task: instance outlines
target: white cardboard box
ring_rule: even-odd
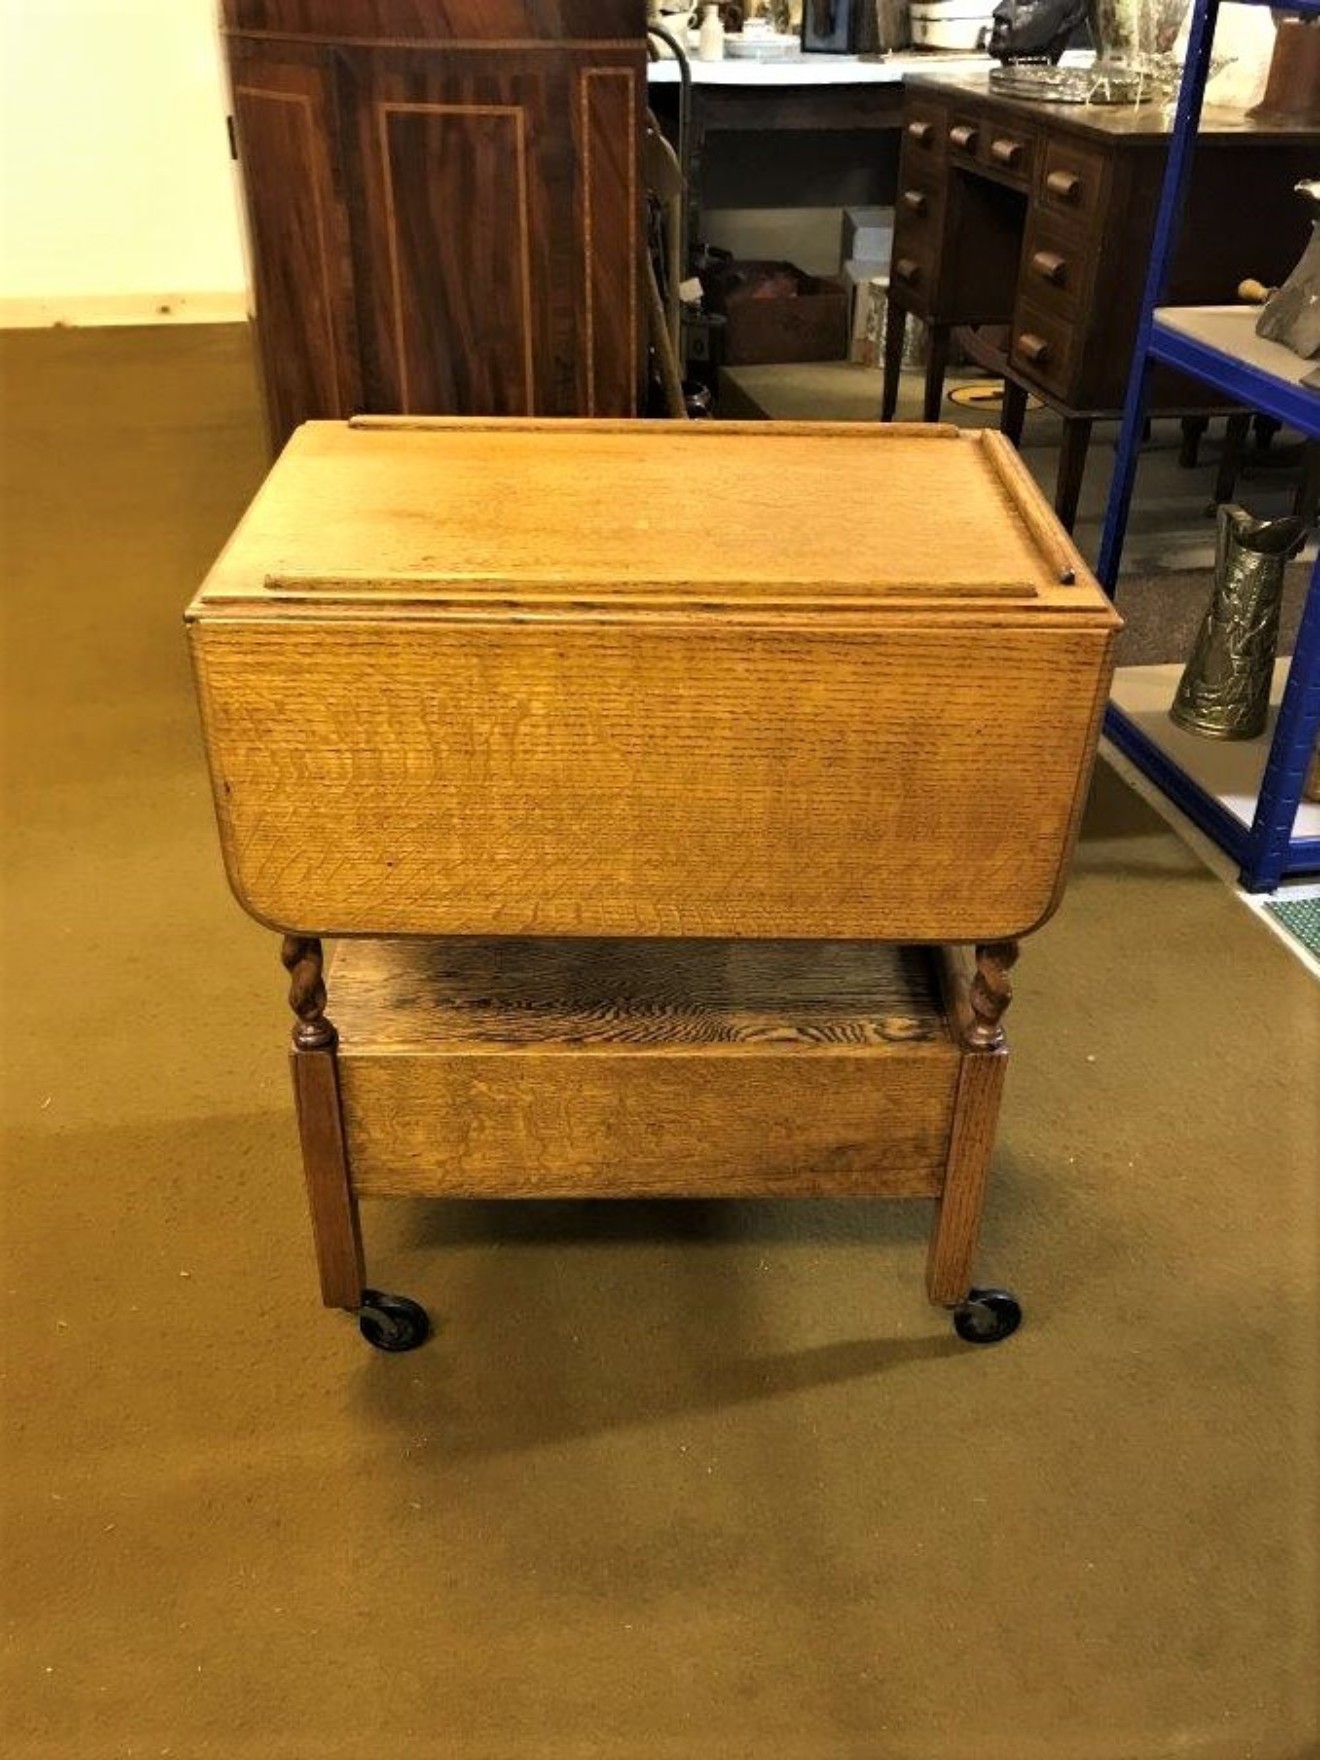
[[[846,264],[853,260],[879,263],[879,273],[887,273],[891,255],[894,229],[894,208],[885,206],[854,206],[844,208],[842,216],[842,241],[841,260]]]

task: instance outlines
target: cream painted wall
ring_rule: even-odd
[[[0,0],[0,323],[139,321],[156,317],[241,316],[245,308],[246,273],[237,195],[225,130],[226,103],[218,40],[216,0]]]

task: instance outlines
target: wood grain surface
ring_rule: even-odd
[[[341,1031],[340,1078],[353,1188],[360,1195],[694,1195],[866,1193],[933,1196],[943,1179],[960,1058],[944,1025],[931,958],[919,950],[856,945],[374,941],[341,945],[330,984]]]
[[[310,425],[296,436],[190,610],[195,663],[222,838],[234,891],[254,916],[292,933],[802,937],[995,942],[1031,931],[1053,910],[1075,835],[1110,675],[1117,616],[1023,473],[1006,468],[1000,444],[945,429],[921,431],[814,425],[416,421]]]
[[[332,1049],[293,1049],[290,1058],[305,1179],[323,1301],[326,1306],[357,1310],[365,1283],[363,1250],[356,1202],[351,1188],[342,1119],[336,1055]]]
[[[641,0],[599,6],[494,0],[477,5],[433,0],[237,0],[227,7],[226,43],[258,298],[256,317],[273,439],[281,446],[299,420],[368,410],[543,415],[636,414],[644,377],[643,316],[637,294],[644,241],[640,168],[645,110],[645,9]]]
[[[595,1047],[640,1051],[687,1048],[856,1047],[949,1040],[933,955],[923,949],[874,943],[449,938],[342,941],[336,949],[330,978],[344,1053],[534,1048],[549,1050]]]
[[[613,604],[646,592],[682,603],[783,600],[804,606],[908,600],[919,606],[1029,600],[1034,609],[1079,615],[1116,629],[1117,617],[1026,476],[1005,466],[999,436],[859,425],[647,422],[628,425],[377,421],[352,424],[310,424],[295,437],[204,586],[201,604],[354,598],[414,600],[457,590],[511,598],[554,590],[564,597],[605,596]]]
[[[332,121],[333,87],[326,69],[315,65],[293,63],[273,66],[255,65],[236,70],[231,93],[241,158],[262,172],[247,181],[249,229],[261,247],[253,254],[256,336],[272,444],[277,448],[292,430],[312,417],[351,416],[361,405],[361,383],[346,220],[340,197]]]
[[[540,42],[553,47],[569,39],[605,40],[640,37],[645,27],[645,0],[222,0],[222,21],[227,32],[354,40],[494,44]]]
[[[724,627],[715,619],[678,622],[326,621],[315,629],[272,621],[195,626],[194,649],[222,837],[234,890],[251,914],[281,929],[347,933],[869,937],[917,941],[1005,939],[1031,930],[1051,911],[1074,836],[1108,674],[1108,632],[1091,628]]]
[[[929,1247],[926,1285],[931,1302],[952,1307],[966,1298],[971,1282],[972,1268],[979,1239],[992,1150],[994,1146],[1008,1054],[1003,1046],[994,1050],[968,1053],[961,1064],[946,1166]]]

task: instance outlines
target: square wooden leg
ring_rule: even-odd
[[[350,1184],[341,1115],[336,1051],[332,1048],[292,1050],[291,1063],[304,1170],[324,1305],[357,1312],[362,1302],[365,1274],[357,1204]]]
[[[971,1284],[972,1263],[978,1245],[990,1157],[993,1149],[1007,1060],[1006,1048],[965,1053],[960,1074],[943,1189],[936,1203],[936,1215],[929,1246],[927,1286],[932,1303],[953,1307],[965,1299]]]

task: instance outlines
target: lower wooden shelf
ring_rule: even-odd
[[[330,973],[330,1011],[339,1031],[338,1063],[345,1146],[352,1189],[357,1196],[713,1196],[853,1194],[936,1197],[943,1189],[965,1052],[950,1016],[948,960],[936,950],[871,943],[444,939],[341,942]]]
[[[382,1350],[411,1350],[426,1337],[426,1313],[415,1303],[368,1288],[357,1206],[359,1197],[687,1197],[882,1196],[934,1200],[925,1285],[931,1302],[953,1308],[959,1335],[982,1344],[1008,1336],[1022,1318],[1009,1291],[972,1289],[970,1282],[1007,1058],[999,1020],[1011,996],[1012,941],[977,947],[975,974],[961,950],[832,941],[382,939],[341,942],[330,972],[327,1019],[321,942],[293,937],[283,947],[299,1023],[291,1056],[305,1173],[324,1302],[357,1312],[365,1334]]]

